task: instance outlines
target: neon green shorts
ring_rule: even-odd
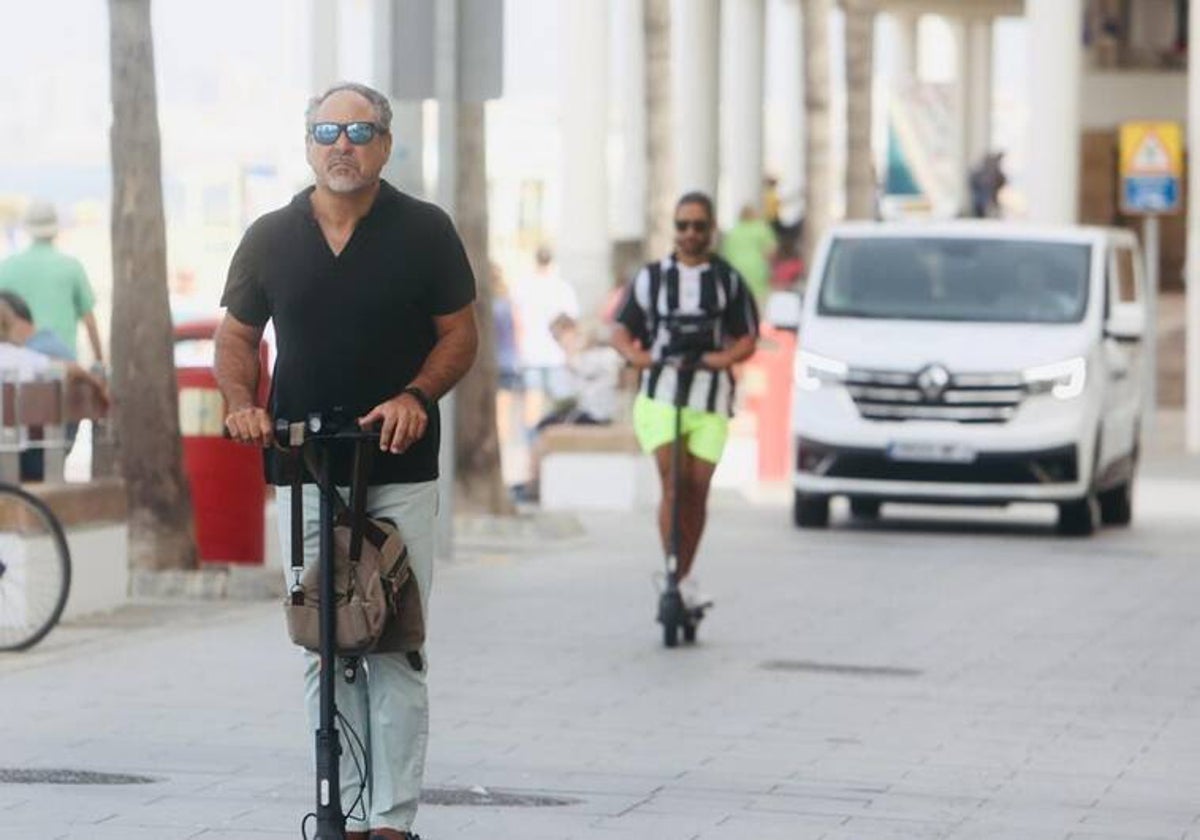
[[[682,414],[681,427],[687,450],[696,457],[713,464],[719,463],[728,435],[729,419],[723,415],[685,407]],[[660,447],[673,441],[675,437],[675,407],[669,403],[654,400],[640,393],[636,398],[633,409],[633,427],[640,445],[645,452],[652,453]]]

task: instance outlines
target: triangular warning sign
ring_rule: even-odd
[[[1142,139],[1133,156],[1130,169],[1139,174],[1158,173],[1168,173],[1172,172],[1171,157],[1164,143],[1155,132],[1147,132]]]

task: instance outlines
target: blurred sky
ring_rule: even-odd
[[[191,271],[210,297],[220,288],[232,249],[248,219],[282,203],[310,178],[304,161],[302,115],[310,89],[309,0],[152,0],[170,275]],[[0,0],[0,195],[0,257],[23,243],[13,215],[32,196],[55,200],[64,219],[63,246],[85,261],[101,302],[102,323],[111,284],[107,214],[110,192],[108,133],[110,122],[107,0]],[[557,142],[562,53],[558,32],[564,0],[507,0],[505,16],[504,99],[489,106],[489,150],[493,251],[500,260],[524,259],[533,242],[554,238],[561,214],[560,162],[571,153]],[[766,48],[767,168],[782,174],[784,186],[794,190],[799,178],[798,143],[788,105],[799,108],[799,67],[788,57],[798,37],[795,14],[782,14],[790,0],[767,0],[768,23]],[[1024,47],[1021,21],[999,21],[996,30],[997,144],[1023,144]],[[340,76],[365,80],[371,78],[371,0],[339,0]],[[921,74],[928,80],[947,81],[953,76],[953,48],[948,27],[928,18],[922,26]],[[610,196],[610,225],[614,235],[629,235],[624,206]],[[614,69],[610,90],[610,125],[621,125],[618,77]],[[433,175],[434,119],[426,125],[426,176]],[[831,63],[835,76],[841,72],[842,50],[837,30],[831,34]],[[876,39],[880,72],[887,66],[891,45],[885,34]],[[617,184],[622,172],[610,147],[611,176]],[[614,64],[628,59],[616,42],[610,53]],[[544,227],[530,232],[520,226],[527,217]],[[843,101],[835,86],[834,108]]]
[[[227,157],[249,160],[278,152],[280,127],[298,121],[307,92],[308,4],[302,0],[157,0],[153,5],[160,116],[166,169]],[[0,28],[0,76],[9,82],[0,87],[0,162],[0,194],[40,192],[68,202],[105,186],[108,154],[107,131],[110,120],[107,5],[105,0],[59,0],[43,4],[0,0],[4,23]],[[508,0],[505,39],[505,93],[511,99],[555,102],[559,80],[559,0]],[[340,35],[343,76],[366,77],[369,73],[369,0],[343,0],[343,21]],[[1020,25],[998,26],[997,87],[1023,90],[1023,50],[1019,48]],[[937,23],[929,23],[921,69],[927,78],[942,80],[951,77],[953,56]],[[769,31],[770,49],[786,49],[791,33],[778,28]],[[767,98],[774,98],[783,82],[778,73],[767,72]],[[885,41],[877,58],[882,66],[888,58]]]

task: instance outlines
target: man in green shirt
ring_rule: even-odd
[[[34,324],[54,332],[77,357],[77,322],[83,320],[96,363],[103,363],[100,338],[94,314],[94,295],[81,262],[55,248],[53,241],[58,232],[57,214],[53,205],[45,202],[32,202],[23,221],[34,242],[26,250],[0,262],[0,289],[14,292],[26,301],[32,313]]]
[[[770,264],[777,247],[776,236],[769,223],[762,219],[752,205],[746,205],[742,210],[738,221],[721,239],[720,253],[744,278],[758,305],[762,306],[769,290]]]

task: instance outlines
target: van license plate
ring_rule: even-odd
[[[972,448],[959,444],[912,442],[895,442],[888,446],[886,452],[889,459],[894,461],[952,463],[973,463],[976,459],[976,453]]]

